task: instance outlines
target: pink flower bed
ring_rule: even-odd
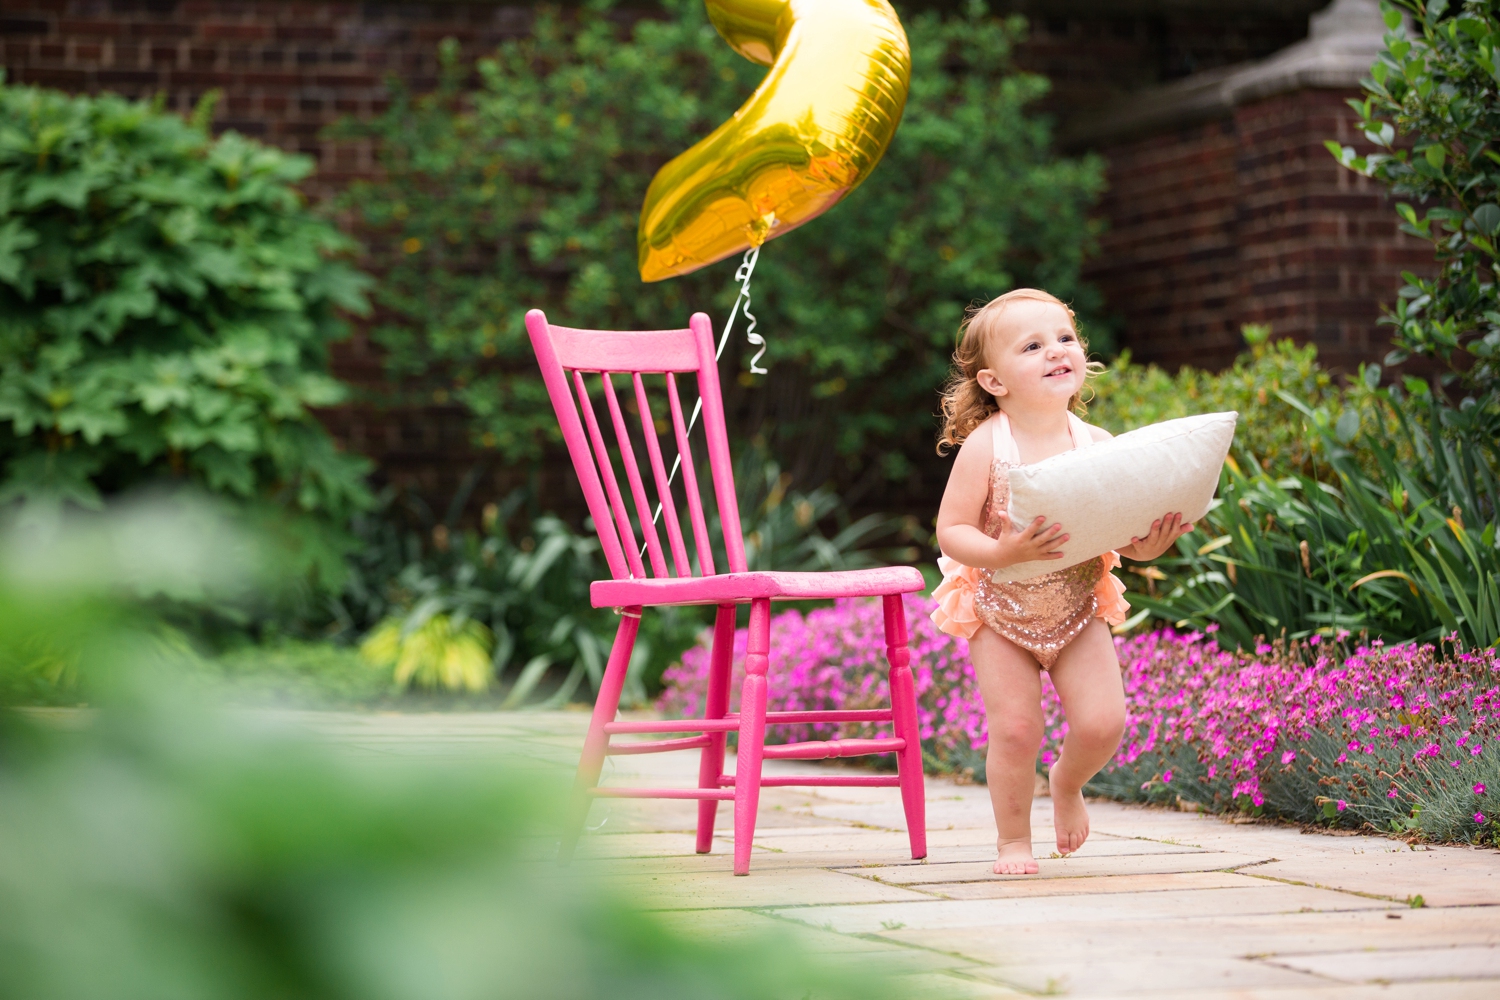
[[[1212,809],[1268,810],[1291,818],[1412,832],[1447,840],[1493,840],[1500,829],[1492,788],[1500,790],[1500,661],[1494,649],[1477,652],[1415,644],[1351,643],[1348,636],[1259,646],[1253,653],[1221,651],[1211,635],[1163,630],[1115,640],[1127,694],[1127,731],[1116,758],[1095,780],[1093,790],[1117,798],[1193,803]],[[809,612],[785,611],[773,617],[770,704],[776,710],[873,707],[886,700],[884,643],[879,602],[851,600]],[[938,631],[927,617],[933,602],[920,596],[906,602],[924,753],[931,769],[983,778],[984,712],[965,644]],[[701,714],[708,658],[707,637],[668,671],[660,708],[668,714]],[[1040,763],[1055,761],[1067,727],[1054,691],[1044,683],[1046,734]],[[771,737],[789,741],[869,734],[870,727],[776,727]],[[746,633],[736,634],[734,700],[741,680]]]

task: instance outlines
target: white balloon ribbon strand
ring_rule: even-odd
[[[746,339],[749,344],[761,348],[750,360],[750,373],[755,374],[768,374],[768,369],[759,367],[758,363],[767,350],[766,340],[756,332],[757,320],[750,311],[751,300],[750,287],[751,277],[758,261],[760,247],[751,247],[745,254],[735,274],[735,280],[740,283],[740,289],[716,348],[715,359],[719,360],[728,343],[737,315],[742,313],[747,320]],[[689,437],[701,413],[703,400],[701,393],[695,403],[684,437]],[[667,486],[669,491],[681,466],[682,458],[679,452],[669,473]],[[659,523],[663,510],[663,501],[659,499],[653,517],[653,524]],[[648,546],[643,542],[640,552],[644,555]]]

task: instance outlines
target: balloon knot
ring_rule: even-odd
[[[771,233],[780,223],[774,211],[766,213],[747,227],[748,237],[752,248],[759,249],[769,237]]]

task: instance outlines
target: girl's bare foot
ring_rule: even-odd
[[[1029,839],[1022,841],[1013,841],[999,840],[998,845],[998,857],[993,867],[994,873],[1000,875],[1017,875],[1038,874],[1039,866],[1032,853],[1031,844]]]
[[[1090,831],[1088,814],[1080,788],[1070,789],[1059,787],[1055,766],[1049,773],[1049,782],[1053,807],[1057,849],[1059,853],[1066,855],[1076,851],[1085,843]]]

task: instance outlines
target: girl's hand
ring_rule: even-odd
[[[1070,537],[1062,533],[1061,524],[1046,525],[1046,517],[1039,516],[1019,530],[1014,530],[1008,512],[1000,512],[1001,524],[998,538],[994,539],[995,551],[994,559],[983,568],[994,570],[1029,561],[1064,558],[1060,547]]]
[[[1144,538],[1133,538],[1130,545],[1119,550],[1120,555],[1136,561],[1148,561],[1156,558],[1168,550],[1177,539],[1195,528],[1192,522],[1182,522],[1180,512],[1168,514],[1153,522],[1151,529]]]

